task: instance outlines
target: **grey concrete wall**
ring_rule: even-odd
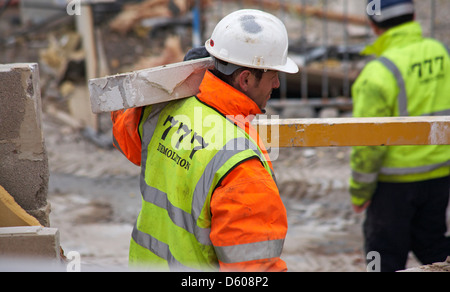
[[[49,226],[49,207],[47,200],[48,181],[49,177],[48,160],[41,125],[41,102],[38,65],[34,63],[28,64],[14,64],[0,65],[0,185],[13,196],[17,203],[31,215],[37,218],[43,226]]]

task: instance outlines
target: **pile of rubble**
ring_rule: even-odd
[[[448,257],[447,257],[446,261],[442,262],[434,263],[429,265],[425,265],[411,268],[401,271],[404,272],[450,272],[450,256]]]

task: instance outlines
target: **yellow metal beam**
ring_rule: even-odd
[[[256,123],[256,127],[264,143],[269,147],[317,147],[340,146],[368,146],[391,145],[450,145],[450,116],[438,116],[434,117],[394,117],[372,118],[342,118],[320,119],[259,119]]]

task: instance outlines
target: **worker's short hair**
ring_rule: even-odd
[[[374,21],[371,17],[370,19],[376,26],[385,29],[387,29],[403,24],[414,20],[414,14],[406,14],[408,15],[404,15],[394,18],[382,22],[378,22]]]
[[[256,78],[259,82],[261,80],[264,72],[265,72],[263,69],[251,68],[241,66],[229,63],[219,59],[213,57],[214,61],[214,68],[212,71],[214,75],[222,80],[227,83],[231,84],[235,77],[245,70],[249,70]]]

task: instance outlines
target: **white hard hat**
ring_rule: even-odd
[[[208,52],[214,57],[223,61],[240,66],[252,68],[272,70],[280,71],[288,73],[297,73],[299,69],[297,65],[288,56],[288,37],[286,29],[283,23],[276,17],[268,13],[259,10],[247,9],[243,9],[234,12],[224,17],[216,26],[210,39],[206,41],[205,46]]]

